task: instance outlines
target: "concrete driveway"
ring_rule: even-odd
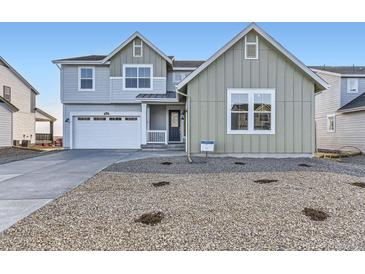
[[[1,165],[0,166],[0,231],[3,231],[15,223],[64,193],[72,189],[96,174],[101,170],[111,164],[117,162],[152,157],[182,155],[182,152],[147,152],[115,150],[69,150]]]

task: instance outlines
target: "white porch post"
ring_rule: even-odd
[[[141,132],[142,136],[141,141],[142,145],[145,145],[147,142],[147,104],[143,103],[142,104],[142,109],[141,124],[142,128]]]

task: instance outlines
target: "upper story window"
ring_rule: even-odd
[[[347,81],[347,93],[358,93],[358,79],[356,78],[348,78]]]
[[[228,89],[227,94],[227,134],[275,134],[275,89]]]
[[[84,91],[93,91],[95,88],[95,71],[94,67],[79,67],[79,90]]]
[[[179,83],[190,73],[188,72],[173,72],[173,82],[175,83]]]
[[[133,57],[142,57],[143,55],[143,42],[142,40],[137,38],[133,42]]]
[[[256,35],[253,36],[247,35],[245,37],[245,59],[258,59],[258,36]]]
[[[152,90],[152,65],[125,65],[123,66],[124,70],[123,74],[125,78],[124,85],[124,89]]]
[[[10,102],[11,100],[11,87],[5,86],[3,86],[3,95],[4,99]]]

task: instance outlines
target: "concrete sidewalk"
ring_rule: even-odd
[[[0,232],[6,229],[15,223],[64,193],[74,188],[114,162],[126,161],[151,157],[183,155],[183,152],[149,152],[116,150],[69,150],[1,165],[0,166]]]

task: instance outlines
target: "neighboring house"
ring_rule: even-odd
[[[314,112],[314,94],[327,88],[327,83],[297,59],[255,24],[251,24],[205,62],[197,61],[179,61],[166,55],[139,33],[135,33],[107,56],[93,55],[52,61],[61,67],[61,99],[64,109],[64,146],[70,148],[142,148],[152,144],[186,143],[187,153],[200,154],[200,141],[205,140],[214,140],[216,153],[229,154],[291,155],[295,156],[312,155],[315,149]]]
[[[365,153],[365,67],[347,66],[340,66],[336,67],[330,66],[317,66],[311,67],[319,76],[327,81],[331,85],[328,89],[320,93],[315,96],[316,109],[315,111],[317,143],[317,148],[327,150],[354,150],[358,149]]]
[[[8,147],[12,146],[13,140],[13,113],[18,111],[18,108],[17,108],[1,96],[0,97],[0,148],[3,147]]]
[[[0,116],[5,115],[7,120],[0,121],[0,134],[7,131],[6,136],[11,131],[11,142],[6,141],[4,144],[0,144],[0,146],[10,146],[14,144],[20,144],[24,140],[30,143],[36,143],[36,138],[35,127],[37,111],[36,106],[36,96],[40,93],[4,59],[0,56],[0,92],[1,100],[3,103],[0,112]],[[12,116],[10,120],[9,114],[5,114],[4,107],[5,105],[12,106]],[[8,137],[5,137],[8,141]]]

